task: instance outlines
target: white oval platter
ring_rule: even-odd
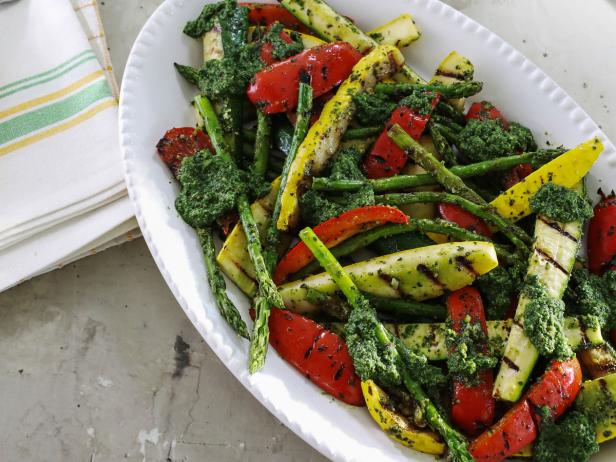
[[[157,157],[154,145],[169,127],[194,125],[193,111],[189,104],[195,92],[174,70],[172,62],[200,65],[201,43],[182,34],[183,24],[197,16],[206,0],[167,0],[155,11],[141,31],[132,49],[125,71],[120,101],[120,133],[127,186],[143,235],[160,270],[182,308],[205,340],[235,377],[272,413],[302,438],[329,458],[338,461],[428,461],[434,459],[397,445],[376,427],[366,410],[349,407],[324,394],[270,350],[264,371],[251,376],[247,373],[247,343],[237,338],[218,313],[207,283],[199,245],[194,233],[175,212],[174,199],[178,190],[168,170]],[[593,170],[588,185],[589,191],[616,188],[616,150],[589,116],[548,76],[502,39],[466,16],[436,0],[391,0],[376,2],[369,0],[330,0],[331,5],[340,12],[354,18],[365,31],[406,12],[413,14],[423,34],[422,38],[405,50],[408,63],[422,75],[429,76],[443,57],[454,49],[471,59],[476,69],[476,79],[486,83],[480,98],[490,100],[512,120],[518,120],[532,129],[541,143],[548,140],[571,147],[595,135],[605,142],[605,151]],[[247,299],[230,282],[229,289],[231,299],[246,313]],[[605,448],[593,461],[606,461],[616,459],[616,446]]]

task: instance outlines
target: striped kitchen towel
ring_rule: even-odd
[[[127,200],[121,166],[117,132],[117,87],[111,76],[111,68],[105,46],[95,42],[104,37],[99,16],[97,25],[85,11],[96,2],[75,7],[69,0],[21,0],[16,2],[0,5],[0,290],[31,275],[81,255],[104,243],[101,236],[113,242],[135,225],[131,208]],[[98,36],[87,36],[98,29]]]

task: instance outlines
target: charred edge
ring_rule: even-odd
[[[583,317],[582,315],[579,319],[579,327],[581,331],[582,341],[582,348],[584,349],[588,347],[591,343],[587,333],[587,327]]]
[[[453,78],[459,80],[460,80],[460,76],[458,74],[451,72],[447,72],[442,70],[438,70],[434,73],[439,76],[443,76]]]
[[[539,219],[541,221],[545,224],[558,232],[558,233],[572,241],[576,243],[578,243],[578,239],[562,228],[560,227],[558,223],[549,220],[542,216],[540,216]]]
[[[535,247],[535,252],[539,254],[541,256],[551,264],[558,269],[563,273],[568,276],[569,275],[569,271],[567,270],[559,263],[542,249]]]
[[[524,328],[522,323],[519,320],[514,318],[512,322],[517,326],[522,329]]]
[[[400,289],[398,285],[398,287],[394,287],[391,283],[394,278],[391,276],[385,273],[379,271],[378,275],[380,279],[381,279],[386,282],[391,289],[395,290],[399,297],[402,298],[404,294],[403,293]]]
[[[518,365],[516,363],[506,356],[504,356],[503,358],[503,362],[508,365],[507,366],[516,371],[516,372],[520,370]]]
[[[256,283],[256,279],[246,272],[246,271],[242,266],[242,265],[237,262],[234,260],[233,259],[233,263],[240,272],[244,274],[247,278],[255,283]]]
[[[425,276],[432,282],[436,285],[442,288],[446,287],[444,285],[438,278],[427,266],[423,264],[419,264],[418,266],[417,264],[417,270]]]
[[[458,264],[463,267],[470,273],[475,277],[479,277],[479,274],[474,268],[472,264],[466,257],[462,256],[457,256],[455,259]]]

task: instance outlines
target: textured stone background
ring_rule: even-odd
[[[23,284],[0,295],[0,403],[0,461],[23,461],[112,462],[127,461],[321,461],[325,459],[280,424],[235,381],[196,333],[167,289],[142,240],[137,240]],[[616,40],[616,3],[612,0],[448,0],[451,4],[503,36],[555,79],[601,124],[609,136],[616,141],[616,105],[614,44]],[[161,0],[105,0],[101,5],[116,74],[120,79],[130,46],[144,22]]]

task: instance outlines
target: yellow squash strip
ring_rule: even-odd
[[[470,60],[457,52],[453,50],[439,65],[430,83],[438,82],[446,85],[450,85],[455,83],[472,80],[474,73],[474,67]],[[447,100],[450,104],[460,111],[464,109],[464,98]]]
[[[370,414],[384,432],[395,441],[413,449],[425,453],[435,455],[440,455],[444,453],[446,447],[439,435],[433,432],[428,429],[420,428],[403,416],[394,411],[391,406],[389,396],[371,380],[361,382],[362,391]]]
[[[294,227],[297,223],[299,216],[299,195],[313,176],[321,171],[329,159],[336,151],[343,135],[346,130],[354,112],[353,96],[359,92],[371,88],[381,79],[392,74],[404,64],[404,58],[398,49],[389,45],[383,45],[375,48],[355,65],[351,74],[340,86],[335,96],[327,102],[318,121],[312,126],[300,147],[291,166],[281,202],[281,212],[277,225],[279,230],[286,231]]]
[[[616,372],[603,377],[584,382],[576,399],[575,406],[577,410],[592,416],[596,419],[596,442],[601,443],[610,440],[616,437]]]
[[[345,270],[361,290],[369,294],[389,298],[405,298],[417,301],[422,301],[440,296],[447,291],[453,291],[472,284],[475,278],[499,266],[493,243],[468,241],[435,245],[407,250],[362,261],[345,267]],[[326,273],[322,273],[281,285],[279,291],[287,308],[298,313],[309,313],[319,310],[320,305],[335,301],[323,299],[323,295],[333,297],[338,289],[332,278]],[[321,295],[320,300],[315,300],[310,289],[318,291]]]
[[[523,180],[494,199],[491,204],[501,216],[516,221],[527,216],[531,213],[529,201],[542,185],[548,182],[552,182],[565,187],[571,188],[579,182],[588,172],[603,150],[603,145],[597,137],[570,150],[541,167]]]
[[[238,223],[227,237],[220,252],[217,257],[217,261],[224,272],[243,292],[249,296],[253,295],[256,289],[257,285],[254,267],[247,251],[247,242],[244,232],[240,223]],[[277,178],[272,184],[270,192],[265,196],[259,199],[251,205],[251,210],[260,233],[264,233],[271,217],[271,210],[274,205],[279,188],[281,178]]]
[[[387,44],[402,48],[407,46],[421,37],[421,33],[417,27],[411,14],[406,13],[401,15],[385,24],[374,29],[368,32],[367,35],[374,39],[378,44]]]

